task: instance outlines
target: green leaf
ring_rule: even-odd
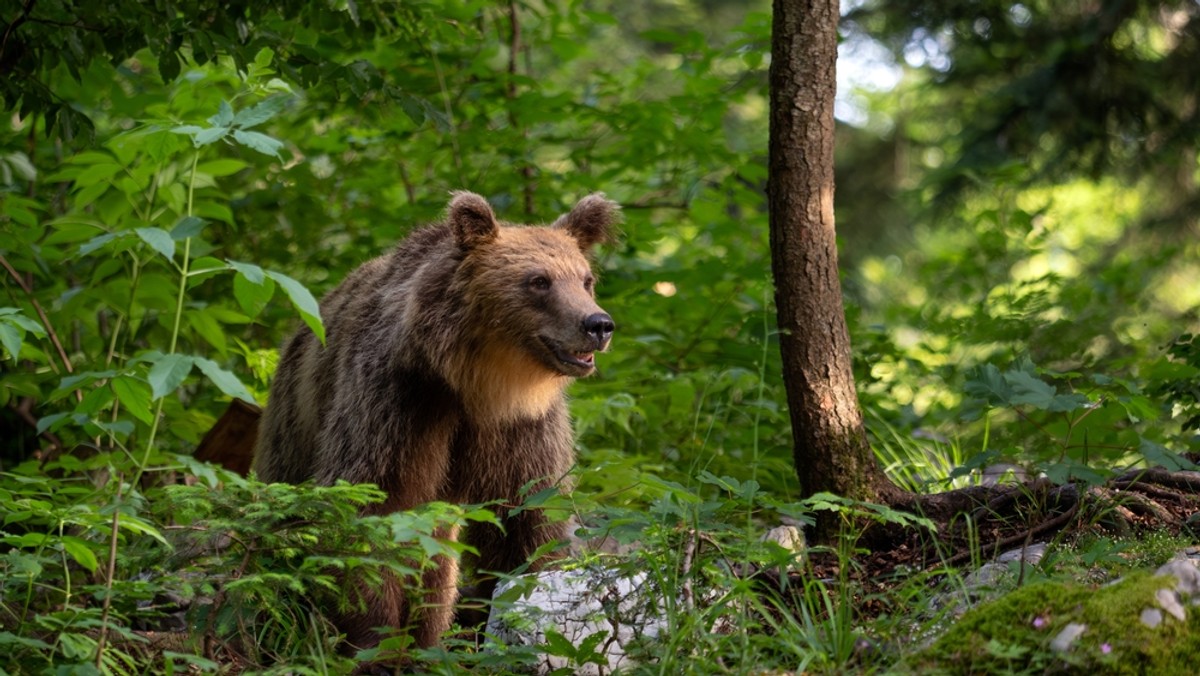
[[[68,418],[71,414],[63,412],[65,413],[57,413],[41,417],[37,422],[36,430],[39,435],[55,427],[55,424]]]
[[[994,405],[1004,405],[1008,403],[1011,391],[997,367],[991,364],[986,364],[974,371],[965,383],[964,388],[965,393]]]
[[[41,241],[43,245],[52,244],[81,242],[90,239],[103,230],[102,224],[86,221],[68,221],[64,219],[60,219],[50,222],[55,231]]]
[[[415,124],[419,126],[424,124],[427,118],[425,112],[425,108],[421,105],[422,101],[410,95],[403,93],[399,93],[395,98],[403,111]]]
[[[140,535],[145,535],[154,538],[162,544],[171,547],[170,543],[167,541],[160,531],[150,524],[134,516],[122,512],[119,518],[119,527],[124,530],[128,530]]]
[[[226,395],[242,399],[250,403],[256,403],[254,398],[236,376],[232,373],[223,369],[213,361],[205,358],[196,357],[194,360],[197,367]]]
[[[580,643],[576,654],[580,657],[586,658],[585,661],[593,661],[604,656],[595,649],[606,639],[609,634],[609,630],[602,630],[591,634]],[[606,659],[604,663],[598,662],[596,664],[607,664]]]
[[[234,277],[233,288],[235,298],[244,311],[252,318],[259,315],[273,296],[275,288],[275,282],[271,279],[265,277],[261,283],[256,283],[248,279],[240,270]]]
[[[175,241],[170,234],[163,230],[155,227],[146,227],[142,228],[138,228],[134,231],[139,238],[159,253],[169,260],[172,260],[175,252]]]
[[[1028,373],[1020,371],[1004,373],[1005,382],[1012,388],[1012,394],[1009,399],[1010,404],[1023,404],[1032,406],[1036,408],[1045,410],[1049,408],[1053,402],[1056,392],[1052,386]]]
[[[253,63],[260,68],[268,68],[272,63],[274,56],[274,52],[270,47],[265,47],[256,52]]]
[[[278,282],[301,315],[304,321],[319,339],[323,345],[325,341],[325,333],[318,303],[309,291],[295,279],[275,271],[267,271],[266,275]]]
[[[4,536],[0,541],[17,547],[28,548],[32,548],[44,546],[49,543],[51,536],[45,533],[33,532],[29,532],[18,536]]]
[[[193,136],[205,130],[205,128],[194,125],[182,125],[173,128],[170,130],[172,133],[184,135],[189,135]]]
[[[211,176],[218,177],[226,176],[234,174],[249,166],[246,162],[236,159],[229,158],[215,160],[199,164],[196,168],[197,172],[207,174]]]
[[[118,164],[110,163],[96,164],[92,165],[80,172],[75,179],[75,187],[80,188],[89,186],[111,178],[122,171],[122,167]]]
[[[170,237],[176,241],[181,241],[198,235],[206,224],[206,220],[193,216],[185,216],[179,220],[170,233]]]
[[[158,67],[160,75],[164,83],[172,83],[179,76],[182,65],[178,53],[174,51],[170,51],[159,54],[159,62]]]
[[[1151,467],[1161,467],[1170,471],[1188,470],[1193,471],[1199,469],[1196,465],[1183,456],[1176,453],[1165,447],[1146,439],[1141,439],[1138,449]]]
[[[80,246],[79,251],[79,255],[87,255],[101,248],[110,242],[124,235],[126,233],[106,233],[95,237]]]
[[[200,131],[192,136],[193,142],[196,147],[202,147],[213,143],[220,140],[226,136],[229,131],[229,127],[214,127]]]
[[[193,359],[189,356],[177,354],[162,355],[150,370],[147,379],[150,385],[153,399],[157,400],[175,391],[182,383],[190,372],[193,366]]]
[[[1079,394],[1058,395],[1054,387],[1030,373],[1023,371],[1011,371],[1004,374],[1004,379],[1011,388],[1011,395],[1007,403],[1011,405],[1029,405],[1035,408],[1052,412],[1067,412],[1088,406],[1092,403],[1086,396]]]
[[[1108,471],[1094,469],[1082,463],[1067,459],[1065,462],[1050,463],[1042,467],[1043,472],[1053,483],[1064,484],[1074,481],[1081,481],[1089,485],[1096,486],[1103,485],[1112,473]]]
[[[42,325],[31,318],[24,315],[20,309],[12,307],[0,308],[0,321],[11,323],[26,331],[34,333],[40,337],[46,337],[46,332]]]
[[[555,656],[569,658],[574,658],[577,652],[575,646],[564,636],[559,632],[549,627],[545,633],[547,653]]]
[[[228,265],[239,273],[239,276],[244,276],[246,280],[256,284],[262,284],[266,278],[264,272],[261,267],[248,263],[243,263],[231,260],[227,260]]]
[[[124,407],[128,411],[136,418],[147,424],[152,424],[154,417],[150,409],[151,395],[149,388],[145,383],[130,376],[123,375],[115,378],[110,381],[113,392]]]
[[[223,356],[228,349],[228,345],[225,330],[211,313],[204,309],[198,309],[187,312],[187,321],[203,338]]]
[[[232,123],[234,115],[231,105],[226,101],[222,100],[218,108],[218,112],[207,120],[209,124],[217,127],[229,127]]]
[[[264,154],[273,156],[279,159],[279,150],[283,147],[283,143],[271,137],[261,133],[252,131],[245,131],[238,129],[233,132],[234,139],[240,144]]]
[[[18,361],[23,338],[25,332],[18,327],[8,323],[0,322],[0,343],[13,361]]]
[[[292,97],[288,95],[274,95],[251,107],[238,112],[232,123],[242,129],[249,129],[271,119],[281,112]]]
[[[52,646],[38,639],[24,636],[19,636],[7,631],[0,631],[0,645],[14,645],[29,649],[51,651]]]
[[[64,550],[79,564],[90,572],[95,572],[99,564],[98,560],[87,541],[75,536],[68,535],[64,535],[61,540]]]

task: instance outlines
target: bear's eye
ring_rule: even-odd
[[[531,288],[537,291],[548,291],[551,287],[552,284],[550,279],[543,275],[535,275],[528,281]]]
[[[583,285],[584,284],[584,289],[590,292],[594,288],[595,280],[593,276],[589,276],[584,279]]]

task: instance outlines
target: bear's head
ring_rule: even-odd
[[[478,194],[456,192],[449,205],[448,222],[464,258],[459,273],[475,343],[491,360],[504,362],[511,369],[538,369],[546,375],[577,377],[589,375],[595,371],[595,352],[607,350],[615,326],[611,317],[596,303],[594,293],[595,277],[591,269],[590,252],[598,244],[609,239],[620,214],[620,206],[598,193],[585,197],[550,226],[523,226],[498,222],[488,202]]]

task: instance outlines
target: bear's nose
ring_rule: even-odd
[[[615,328],[615,326],[611,316],[606,313],[601,312],[590,315],[583,320],[583,331],[588,335],[596,339],[598,348],[602,349],[609,341]]]

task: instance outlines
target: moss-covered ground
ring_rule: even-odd
[[[1187,620],[1181,622],[1163,612],[1164,620],[1157,628],[1149,628],[1138,619],[1145,608],[1159,608],[1153,597],[1159,589],[1173,589],[1174,578],[1142,573],[1133,573],[1117,583],[1097,587],[1070,582],[1042,582],[1026,586],[968,612],[956,625],[928,648],[905,661],[893,673],[934,674],[1022,674],[1067,673],[1171,675],[1200,673],[1200,609],[1189,608]],[[1071,622],[1087,626],[1068,651],[1052,650],[1051,642]]]

